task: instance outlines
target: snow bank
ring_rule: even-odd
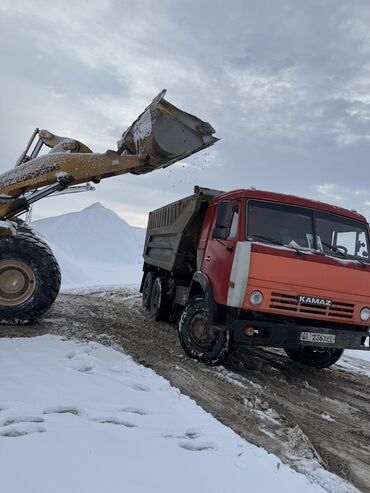
[[[246,442],[207,413],[151,370],[135,364],[129,356],[95,343],[78,343],[48,335],[31,339],[0,339],[0,465],[1,491],[5,493],[78,493],[149,492],[174,493],[223,492],[232,491],[301,493],[323,491],[319,486],[309,483],[306,477],[283,465],[277,457]]]
[[[67,289],[79,287],[106,285],[137,285],[141,282],[142,266],[142,254],[145,235],[145,229],[131,226],[111,210],[104,207],[98,202],[82,211],[44,219],[35,222],[31,225],[45,239],[52,249],[60,265],[62,274],[62,287]]]
[[[119,263],[131,264],[142,262],[143,238],[138,232],[140,228],[133,228],[113,211],[106,208],[100,203],[96,203],[80,211],[35,221],[32,226],[46,238],[61,249],[72,258],[97,261],[114,264]]]

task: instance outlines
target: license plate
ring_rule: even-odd
[[[331,334],[312,333],[310,332],[301,332],[300,336],[300,340],[306,342],[325,343],[334,344],[335,342],[336,336]]]

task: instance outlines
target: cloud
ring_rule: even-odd
[[[0,50],[2,77],[0,82],[1,172],[12,166],[34,127],[45,127],[57,133],[78,138],[98,152],[113,147],[122,132],[162,88],[167,87],[169,101],[211,122],[222,140],[210,150],[167,169],[142,177],[125,176],[108,180],[97,186],[97,193],[52,199],[53,207],[45,200],[35,207],[39,216],[62,212],[99,200],[143,224],[147,211],[192,192],[195,184],[226,190],[254,185],[260,188],[333,201],[369,214],[370,194],[362,184],[369,182],[370,128],[370,6],[366,0],[350,4],[342,0],[304,2],[263,0],[259,2],[234,0],[228,3],[188,0],[182,2],[141,0],[136,2],[107,0],[87,1],[3,0],[0,5]]]

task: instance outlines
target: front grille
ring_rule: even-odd
[[[273,292],[272,291],[271,295],[269,308],[281,310],[291,314],[295,313],[305,315],[319,315],[323,317],[333,317],[345,319],[352,319],[354,311],[354,304],[335,301],[332,301],[331,306],[314,305],[306,303],[299,302],[299,296]]]

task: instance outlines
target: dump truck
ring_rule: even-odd
[[[339,360],[344,349],[369,350],[370,322],[370,283],[369,226],[365,218],[356,212],[319,202],[292,196],[252,189],[244,189],[227,192],[195,187],[194,194],[149,213],[143,256],[144,260],[141,287],[143,305],[153,320],[178,321],[178,333],[183,348],[188,355],[209,365],[222,364],[238,344],[283,348],[291,359],[302,364],[319,368],[327,367]]]
[[[104,153],[95,153],[88,146],[77,140],[58,136],[46,130],[35,130],[14,168],[0,175],[0,322],[30,322],[44,313],[54,301],[60,289],[61,277],[59,266],[51,250],[47,245],[20,216],[28,211],[35,202],[51,195],[76,191],[83,182],[99,183],[102,179],[128,173],[138,175],[148,173],[160,168],[164,168],[215,143],[218,139],[212,135],[216,132],[209,123],[179,109],[164,99],[167,91],[163,90],[123,134],[117,144],[117,150],[108,150]],[[44,148],[50,148],[49,152],[43,153]]]

